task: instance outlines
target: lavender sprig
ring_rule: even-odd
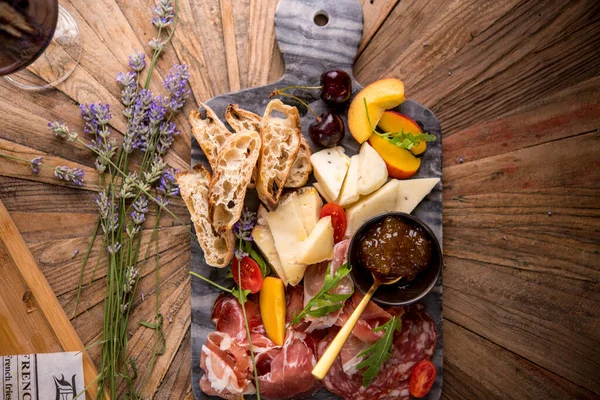
[[[81,186],[83,185],[84,179],[83,179],[85,174],[83,170],[79,168],[70,168],[66,166],[57,166],[54,170],[55,177],[62,180],[69,181],[76,185]]]
[[[246,209],[243,210],[241,218],[234,224],[233,231],[236,237],[241,240],[252,242],[253,238],[251,233],[257,221],[257,213]]]
[[[180,194],[179,188],[177,184],[173,169],[168,167],[164,172],[161,178],[157,187],[158,192],[162,194],[165,198],[171,196],[176,196]]]
[[[179,111],[183,106],[185,98],[189,97],[190,91],[187,86],[190,75],[187,65],[183,64],[176,64],[171,70],[169,74],[162,83],[168,93],[168,98],[166,102],[166,107],[174,113]]]
[[[48,126],[55,136],[60,138],[69,142],[73,142],[78,139],[78,134],[75,132],[71,132],[66,124],[58,121],[53,122],[48,122]]]
[[[39,173],[39,166],[43,159],[42,155],[38,157],[36,157],[30,160],[30,165],[34,173],[37,174]]]
[[[135,51],[135,53],[129,56],[129,65],[134,71],[138,72],[142,71],[145,67],[146,65],[145,54],[137,51]]]
[[[159,0],[158,5],[153,8],[154,17],[152,19],[152,23],[157,29],[161,29],[169,26],[173,23],[175,15],[173,6],[171,0]]]

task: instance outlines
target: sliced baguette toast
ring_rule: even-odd
[[[241,109],[238,104],[229,104],[225,112],[225,118],[228,124],[237,132],[245,130],[254,130],[259,132],[262,120],[262,117],[249,111]]]
[[[313,170],[312,165],[310,161],[311,151],[310,145],[304,136],[301,136],[301,142],[299,151],[289,173],[288,178],[285,184],[285,188],[299,188],[306,185]]]
[[[208,193],[211,180],[211,174],[200,165],[196,165],[192,171],[181,172],[176,174],[176,179],[179,186],[181,195],[190,213],[196,232],[198,241],[203,250],[206,263],[214,267],[226,267],[230,262],[234,254],[235,238],[233,233],[230,229],[220,233],[214,230],[208,217],[209,213]]]
[[[215,229],[220,232],[231,229],[240,217],[243,209],[247,186],[250,182],[252,173],[258,159],[261,147],[261,137],[256,131],[244,130],[230,137],[223,145],[218,154],[209,190],[209,209],[211,221]]]
[[[258,163],[258,175],[256,185],[259,198],[269,210],[275,210],[293,164],[300,148],[301,139],[300,122],[297,108],[283,104],[280,100],[276,99],[269,102],[265,111],[261,126],[260,134],[262,141],[262,146]],[[283,114],[284,118],[272,115],[274,111]]]
[[[201,103],[202,107],[206,110],[206,118],[202,119],[198,111],[194,110],[190,112],[189,119],[194,137],[195,137],[207,158],[213,171],[214,171],[219,151],[228,138],[232,137],[233,135],[216,115],[212,109],[205,104]]]

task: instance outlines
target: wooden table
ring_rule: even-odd
[[[443,0],[364,0],[365,34],[354,70],[364,85],[386,75],[404,79],[408,96],[430,107],[442,122],[444,137],[444,398],[495,399],[599,398],[600,394],[600,153],[600,2],[593,1]],[[47,170],[33,176],[28,166],[0,158],[0,199],[4,202],[68,315],[73,313],[80,265],[96,220],[94,159],[84,147],[65,145],[48,134],[47,120],[61,119],[82,133],[77,103],[104,101],[112,105],[114,130],[124,132],[116,74],[126,68],[127,57],[135,48],[148,50],[147,41],[154,36],[148,0],[60,1],[76,17],[84,40],[84,55],[75,73],[55,91],[24,93],[0,79],[0,150],[30,158],[41,154],[49,165],[65,164],[86,169],[86,184],[82,189],[56,181]],[[282,61],[274,40],[275,0],[179,0],[180,22],[173,41],[158,64],[152,89],[159,90],[160,80],[175,61],[190,65],[193,96],[184,114],[197,107],[198,102],[225,92],[276,81],[282,71]],[[190,321],[189,248],[185,228],[165,217],[161,230],[160,300],[168,346],[140,393],[164,400],[190,397]],[[144,268],[139,297],[132,313],[130,347],[143,374],[150,355],[154,332],[138,324],[153,317],[155,300],[153,269]],[[101,337],[105,266],[102,260],[92,282],[84,291],[80,307],[71,319],[83,342],[90,345]],[[189,161],[190,129],[184,118],[179,119],[182,131],[168,160],[175,167],[186,168]],[[97,246],[83,278],[89,282],[98,253]],[[181,218],[187,217],[181,200],[172,207]],[[100,345],[89,350],[96,362],[100,355]],[[153,221],[150,217],[144,235],[147,242]]]

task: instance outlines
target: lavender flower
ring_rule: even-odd
[[[174,9],[171,0],[159,0],[158,5],[152,9],[155,16],[154,16],[152,20],[153,25],[158,29],[164,28],[170,26],[173,22],[175,16],[174,13]]]
[[[161,96],[157,96],[157,98],[152,101],[149,107],[149,114],[148,112],[149,120],[149,124],[154,126],[158,124],[165,119],[166,114],[167,110],[163,105],[164,101]]]
[[[134,72],[129,72],[125,73],[121,72],[117,76],[117,82],[122,86],[121,95],[121,100],[122,104],[126,107],[123,113],[126,118],[131,118],[133,111],[132,105],[134,104],[136,98],[137,88],[137,74]]]
[[[44,158],[40,156],[30,160],[30,165],[34,173],[37,174],[39,173],[39,165],[43,159]]]
[[[139,177],[137,172],[130,172],[125,179],[122,185],[121,189],[119,193],[119,198],[126,199],[135,197],[135,189],[138,189],[143,192],[150,190],[147,184],[140,181]]]
[[[240,260],[245,257],[249,255],[249,254],[237,248],[235,249],[234,250],[234,256],[239,260]]]
[[[161,178],[163,172],[167,165],[159,155],[155,155],[151,166],[149,171],[144,172],[144,178],[147,183],[151,184]]]
[[[103,231],[105,234],[113,232],[115,232],[119,226],[119,218],[118,214],[115,209],[111,217],[110,215],[105,219],[103,219],[101,224]]]
[[[110,212],[111,202],[108,197],[105,191],[99,191],[98,195],[96,197],[95,201],[99,208],[101,218],[106,219],[108,218]]]
[[[175,123],[169,121],[161,123],[158,133],[158,141],[156,145],[156,149],[159,155],[163,155],[167,153],[172,144],[174,140],[174,137],[180,133],[176,131],[176,127]]]
[[[156,202],[160,207],[165,208],[169,205],[170,205],[170,202],[166,197],[158,196],[157,195]]]
[[[71,181],[74,185],[82,186],[83,184],[84,171],[79,168],[70,168],[66,166],[57,166],[54,171],[54,174],[56,178],[67,181]]]
[[[156,51],[154,52],[162,51],[162,50],[164,47],[164,42],[157,38],[152,38],[148,43],[148,44],[152,50]]]
[[[137,51],[135,51],[135,53],[129,56],[129,65],[134,71],[139,72],[143,70],[145,68],[146,64],[145,58],[145,54]]]
[[[163,85],[167,91],[169,96],[166,103],[166,107],[173,112],[178,112],[183,106],[185,98],[189,96],[190,90],[186,87],[190,76],[187,65],[183,64],[180,65],[176,64],[170,72],[163,82]]]
[[[243,210],[241,218],[234,224],[233,231],[237,238],[246,241],[253,241],[251,233],[257,221],[257,214],[247,209]]]
[[[148,200],[144,195],[140,195],[132,204],[133,210],[130,215],[134,224],[137,225],[142,225],[145,220],[145,215],[148,210]]]
[[[85,122],[84,132],[90,134],[99,135],[104,138],[106,138],[110,132],[106,127],[109,121],[112,117],[109,105],[107,104],[97,103],[99,104],[81,104],[80,109],[82,117]]]
[[[78,134],[75,132],[71,132],[66,124],[56,121],[54,122],[48,122],[48,126],[53,133],[58,137],[62,139],[70,142],[74,142],[78,138]]]
[[[125,273],[124,280],[123,292],[126,294],[130,292],[135,284],[139,271],[133,266],[128,266],[126,269]]]
[[[160,180],[157,188],[158,192],[162,194],[165,198],[169,196],[177,196],[179,193],[179,188],[177,184],[176,179],[174,175],[174,170],[171,168],[167,168],[164,172]]]
[[[115,254],[119,251],[122,246],[122,244],[115,242],[114,244],[107,246],[107,250],[109,253],[114,255]]]

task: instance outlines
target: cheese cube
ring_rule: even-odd
[[[397,202],[398,192],[398,180],[393,179],[374,193],[362,199],[346,210],[347,222],[348,224],[346,232],[346,237],[351,237],[362,224],[371,218],[379,214],[395,210]]]
[[[398,181],[398,197],[395,210],[400,212],[411,213],[422,200],[427,196],[440,180],[439,178],[423,178],[421,179],[402,180]]]
[[[360,196],[358,192],[359,164],[359,157],[360,156],[356,155],[350,158],[350,165],[339,196],[335,202],[342,207],[346,207],[354,203],[359,200]]]
[[[311,155],[311,163],[313,167],[314,175],[325,195],[325,199],[337,199],[339,194],[350,163],[350,158],[346,156],[344,150],[340,145],[336,147],[325,149]]]
[[[297,206],[300,213],[303,225],[307,234],[310,234],[319,220],[319,216],[323,203],[316,189],[312,187],[305,187],[300,189],[293,194],[297,203]]]
[[[296,254],[300,245],[308,236],[303,225],[298,205],[293,196],[288,196],[288,198],[281,200],[279,206],[275,211],[269,212],[266,216],[267,223],[274,239],[275,247],[280,258],[283,270],[288,280],[291,285],[296,285],[303,277],[307,265],[297,264],[295,261]]]
[[[368,142],[362,144],[359,154],[359,165],[358,167],[359,173],[357,185],[358,194],[363,195],[367,195],[378,189],[387,181],[388,175],[388,171],[385,162],[377,152],[371,146]]]
[[[298,251],[296,262],[304,264],[314,264],[323,261],[333,259],[334,254],[333,250],[334,242],[334,231],[331,220],[331,216],[327,216],[319,220],[314,229],[308,237],[302,244]]]
[[[257,245],[259,249],[265,257],[267,261],[286,286],[288,281],[279,256],[276,249],[274,239],[268,226],[262,225],[256,225],[252,231],[253,240]]]

